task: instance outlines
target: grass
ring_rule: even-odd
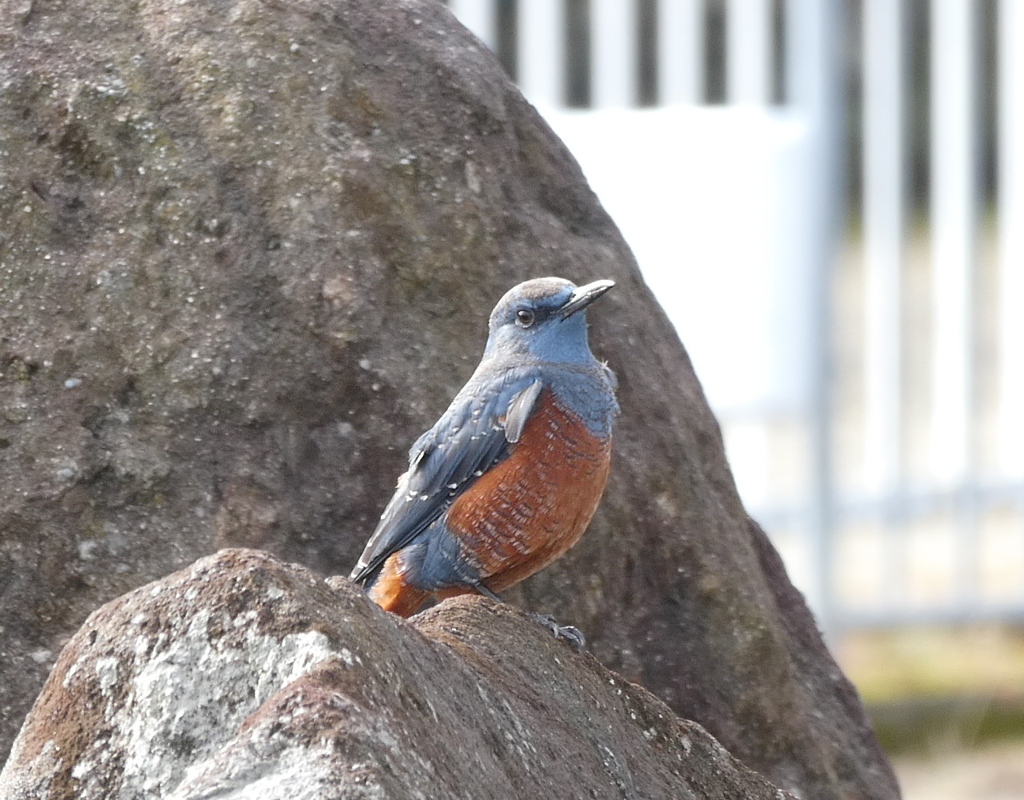
[[[975,747],[995,741],[1024,740],[1024,629],[998,626],[975,626],[955,628],[918,628],[889,631],[861,632],[847,635],[837,648],[837,657],[864,700],[884,749],[891,755],[945,751]]]

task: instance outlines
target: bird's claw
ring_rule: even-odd
[[[551,615],[539,614],[534,614],[535,619],[552,633],[556,639],[560,639],[566,641],[576,652],[581,653],[586,649],[586,640],[584,634],[577,628],[573,626],[560,626]]]

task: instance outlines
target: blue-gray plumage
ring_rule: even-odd
[[[419,438],[410,450],[409,466],[351,575],[382,607],[406,616],[416,611],[429,597],[479,591],[489,595],[529,576],[571,547],[583,532],[600,499],[608,475],[612,420],[617,411],[612,372],[589,351],[585,308],[612,287],[612,281],[597,281],[580,288],[560,278],[541,278],[517,285],[500,300],[490,316],[488,341],[479,367],[436,424]]]

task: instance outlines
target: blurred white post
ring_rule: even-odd
[[[491,51],[495,51],[497,39],[496,16],[496,0],[450,0],[449,7],[459,21],[484,43]]]
[[[1008,478],[1024,479],[1024,4],[1019,0],[1002,0],[998,10],[999,50],[999,151],[999,215],[1001,278],[1001,415],[1000,426],[1001,445],[1000,462]]]
[[[590,70],[591,74],[591,106],[596,109],[635,107],[637,98],[638,54],[638,26],[636,14],[636,4],[634,0],[590,0],[591,46]]]
[[[517,21],[519,33],[517,55],[517,82],[524,95],[534,104],[543,108],[559,108],[565,106],[565,67],[566,63],[565,8],[562,0],[519,0]]]
[[[658,87],[659,102],[663,105],[701,103],[705,100],[704,37],[704,0],[660,0],[657,7]]]
[[[771,64],[772,20],[769,0],[728,0],[726,15],[727,36],[726,49],[727,58],[726,73],[728,103],[764,105],[769,104],[772,71]]]
[[[804,181],[805,237],[800,240],[812,265],[810,293],[813,308],[812,357],[813,380],[811,404],[811,482],[809,502],[809,551],[815,574],[809,595],[826,635],[834,631],[837,624],[834,593],[834,502],[831,413],[832,317],[831,297],[839,228],[843,211],[841,87],[841,0],[788,0],[786,11],[787,26],[786,95],[794,111],[805,118],[808,130],[806,154],[798,180]]]
[[[933,368],[932,467],[935,477],[946,486],[956,486],[969,477],[972,459],[972,430],[971,421],[973,387],[972,352],[974,339],[971,312],[976,213],[976,30],[975,0],[934,0],[931,12],[931,223],[933,258],[934,336]]]
[[[862,42],[864,65],[863,131],[864,142],[863,201],[865,271],[865,427],[864,486],[875,497],[896,491],[901,479],[901,273],[904,216],[903,97],[904,77],[903,0],[864,0]]]

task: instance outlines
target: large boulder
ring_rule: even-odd
[[[835,664],[766,538],[744,512],[724,457],[721,435],[682,347],[640,277],[629,251],[590,191],[574,161],[484,48],[435,0],[146,0],[26,0],[0,6],[0,696],[4,752],[66,638],[100,604],[225,546],[259,547],[327,575],[348,572],[404,466],[405,451],[468,377],[481,351],[489,308],[508,287],[528,277],[613,278],[619,286],[593,313],[593,347],[619,374],[621,407],[610,487],[590,531],[570,555],[508,596],[584,629],[599,660],[649,688],[682,715],[698,721],[746,764],[806,798],[892,798],[899,792],[854,691]]]
[[[16,744],[0,781],[0,795],[7,800],[134,798],[291,800],[341,798],[672,798],[678,800],[780,800],[782,793],[734,759],[698,725],[678,719],[663,702],[601,666],[592,656],[579,656],[522,613],[479,598],[461,598],[406,623],[381,611],[344,578],[327,584],[299,566],[287,566],[258,551],[227,550],[114,601],[92,615],[62,653]]]

